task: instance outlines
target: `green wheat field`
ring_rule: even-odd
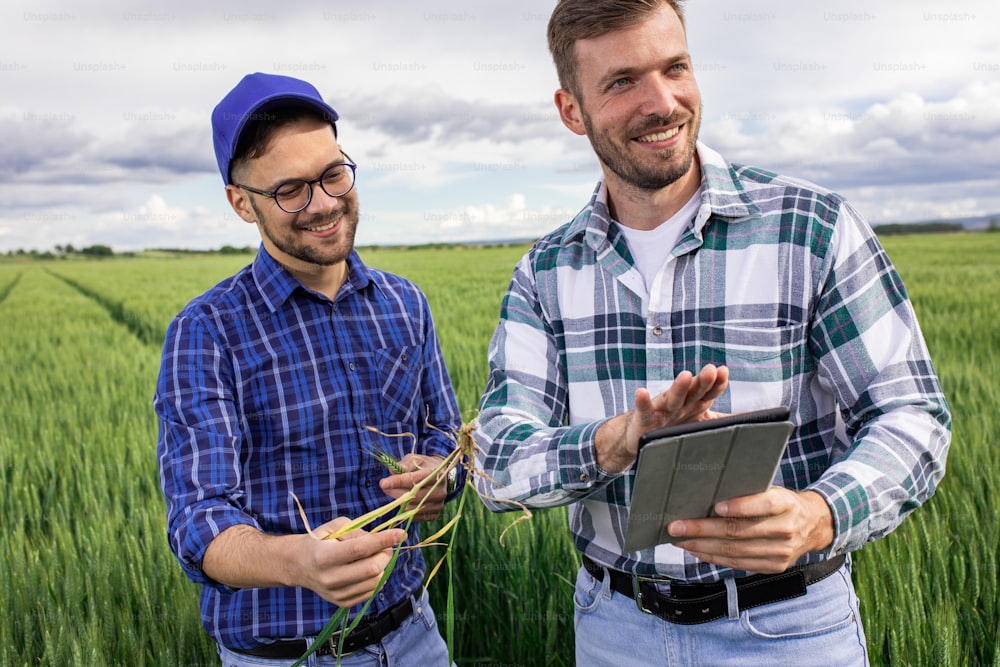
[[[185,579],[167,547],[163,501],[158,486],[155,453],[157,426],[151,406],[165,326],[186,301],[246,264],[248,257],[195,256],[183,258],[149,257],[0,264],[0,549],[0,665],[162,665],[171,667],[218,664],[214,649],[199,625],[196,587]],[[855,574],[873,665],[1000,665],[998,578],[1000,480],[997,440],[1000,427],[1000,234],[970,234],[887,237],[884,241],[909,290],[954,414],[954,436],[947,474],[936,495],[894,533],[857,554]],[[572,581],[580,561],[569,540],[565,510],[539,511],[509,531],[502,547],[498,536],[517,514],[493,515],[471,501],[458,527],[454,549],[456,660],[461,665],[572,665],[573,657]],[[428,294],[461,408],[471,418],[486,377],[486,349],[512,268],[527,247],[364,249],[365,261],[414,279]],[[447,579],[442,573],[430,584],[433,603],[444,626]]]

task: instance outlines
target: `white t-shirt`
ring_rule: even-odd
[[[700,187],[687,203],[673,216],[651,230],[637,230],[615,222],[625,237],[636,267],[642,276],[649,295],[651,288],[654,279],[669,257],[679,237],[696,216],[700,208],[702,190]]]

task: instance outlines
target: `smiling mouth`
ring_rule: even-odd
[[[680,126],[674,128],[638,137],[636,140],[643,143],[651,143],[669,140],[678,134],[681,128]]]
[[[312,227],[308,227],[302,228],[306,231],[313,232],[320,232],[327,231],[335,227],[339,221],[339,217],[338,219],[326,224],[321,225]]]

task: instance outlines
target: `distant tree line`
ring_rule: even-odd
[[[74,258],[107,258],[115,256],[126,257],[137,256],[136,252],[115,253],[109,245],[96,244],[78,248],[71,244],[57,244],[53,250],[44,251],[19,249],[9,250],[0,257],[45,260]],[[962,223],[942,222],[924,223],[895,223],[881,224],[873,226],[874,231],[881,236],[909,234],[952,233],[966,231]],[[234,255],[242,254],[251,255],[257,250],[252,246],[237,247],[230,245],[224,245],[218,249],[200,250],[180,248],[159,248],[147,249],[151,252],[186,255],[211,254]],[[430,243],[412,246],[362,246],[359,250],[373,251],[385,248],[417,249],[440,248],[460,248],[464,246],[502,246],[519,245],[528,241],[515,242],[464,243]],[[988,221],[985,231],[991,233],[1000,232],[1000,222],[994,217]]]
[[[14,250],[8,250],[5,255],[8,258],[47,260],[77,258],[85,259],[92,258],[100,259],[114,257],[128,257],[137,256],[137,252],[128,252],[116,253],[110,246],[103,244],[96,244],[78,248],[71,244],[57,244],[53,250],[39,251],[34,249],[28,250],[21,248]],[[248,254],[253,254],[255,250],[253,246],[237,247],[225,245],[216,250],[166,249],[151,249],[157,252],[176,254],[221,254],[225,255]]]
[[[253,254],[256,249],[252,246],[237,247],[229,245],[225,245],[216,250],[212,249],[206,250],[198,250],[179,248],[154,248],[149,251],[176,254],[221,254],[225,255],[248,254]]]
[[[96,244],[80,248],[77,248],[71,244],[56,245],[52,251],[39,251],[34,249],[28,250],[22,249],[10,250],[6,253],[6,257],[12,257],[36,259],[56,259],[74,256],[96,258],[112,257],[115,253],[111,247],[103,244]]]
[[[882,236],[906,234],[954,233],[955,232],[961,232],[965,230],[964,226],[960,223],[938,222],[932,222],[928,223],[895,223],[876,225],[873,228],[877,235]]]

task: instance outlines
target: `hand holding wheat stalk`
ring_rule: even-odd
[[[441,474],[436,468],[442,461],[443,457],[431,457],[408,453],[401,459],[385,466],[393,473],[379,482],[382,490],[393,499],[397,499],[409,492],[411,488],[428,477]],[[415,515],[414,520],[424,522],[437,519],[444,507],[450,486],[438,484],[421,490],[413,500],[414,505],[421,508],[419,513]],[[457,469],[448,472],[448,477],[454,474],[457,480]],[[389,456],[383,452],[382,456]]]
[[[321,537],[314,532],[297,497],[292,493],[308,533],[317,540],[338,539],[381,520],[367,531],[374,533],[397,527],[408,531],[411,523],[431,514],[436,516],[445,497],[446,482],[449,471],[461,466],[468,472],[455,516],[436,532],[413,546],[400,545],[394,549],[392,556],[373,592],[354,619],[348,622],[349,608],[343,606],[334,614],[305,654],[292,667],[298,667],[336,632],[340,632],[337,650],[338,664],[345,638],[359,623],[393,571],[398,556],[402,549],[445,544],[439,541],[451,531],[451,540],[446,545],[445,553],[427,575],[425,586],[429,584],[444,562],[448,561],[447,626],[446,637],[450,660],[454,661],[454,606],[451,561],[450,557],[456,531],[469,490],[476,493],[474,484],[470,483],[474,476],[484,474],[473,467],[475,447],[472,435],[476,423],[472,421],[463,425],[459,432],[447,434],[456,444],[453,451],[443,459],[427,457],[398,459],[374,445],[369,452],[396,476],[411,473],[409,490],[392,489],[399,494],[389,503],[349,522]],[[521,509],[522,515],[505,529],[499,539],[502,546],[505,533],[516,524],[531,518],[531,511],[519,503],[513,503]],[[387,434],[368,426],[371,431],[387,437],[408,437],[416,444],[416,437],[413,433]],[[428,428],[443,432],[429,423]]]

